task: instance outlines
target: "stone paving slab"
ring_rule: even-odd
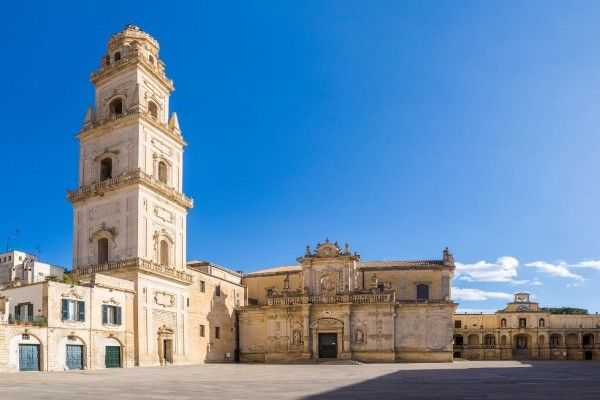
[[[453,363],[334,365],[328,364],[306,365],[220,364],[60,372],[31,372],[0,374],[0,400],[27,399],[143,399],[149,400],[160,399],[178,400],[183,399],[383,399],[512,399],[600,399],[600,362],[571,362],[462,361]]]

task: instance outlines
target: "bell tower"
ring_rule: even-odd
[[[183,194],[182,181],[183,151],[184,144],[176,113],[169,114],[169,97],[174,89],[173,83],[165,74],[164,64],[159,57],[159,43],[136,25],[128,25],[109,39],[107,52],[101,59],[99,69],[91,74],[91,81],[95,88],[95,107],[88,108],[81,131],[77,135],[80,145],[79,174],[79,187],[66,195],[74,207],[73,268],[80,274],[94,272],[89,268],[103,266],[102,270],[116,270],[125,265],[165,271],[184,271],[186,259],[186,215],[194,202]]]

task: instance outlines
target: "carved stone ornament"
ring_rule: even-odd
[[[103,301],[104,304],[109,304],[117,305],[121,304],[113,297],[110,297],[112,298]]]
[[[362,328],[358,328],[354,330],[353,337],[353,343],[356,345],[364,345],[366,342],[366,336],[365,332]]]
[[[75,298],[80,300],[83,299],[83,294],[79,292],[74,288],[73,288],[67,292],[61,294],[61,297],[68,298]]]
[[[161,305],[164,307],[173,307],[175,304],[175,296],[172,294],[164,292],[160,292],[156,291],[155,294],[154,298],[155,302],[157,305]]]

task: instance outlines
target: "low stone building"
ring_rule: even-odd
[[[597,341],[600,336],[600,315],[576,315],[552,314],[541,309],[538,303],[532,302],[528,293],[516,293],[513,302],[507,304],[505,308],[493,314],[455,314],[454,319],[454,357],[472,360],[511,360],[515,359],[552,360],[600,360],[600,346]]]
[[[69,369],[92,369],[112,367],[129,367],[134,365],[134,336],[133,283],[97,274],[88,283],[72,284],[50,281],[12,287],[0,290],[0,307],[4,315],[0,323],[0,371],[34,370],[53,371]]]
[[[446,249],[441,260],[363,262],[358,254],[350,252],[348,245],[343,249],[328,241],[318,244],[314,253],[307,247],[305,255],[298,259],[299,265],[281,267],[244,274],[242,281],[247,288],[249,305],[239,309],[241,361],[280,362],[334,358],[378,362],[413,361],[452,361],[451,323],[456,304],[451,301],[450,280],[455,267],[452,255]]]

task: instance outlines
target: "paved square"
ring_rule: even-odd
[[[600,399],[600,362],[532,362],[500,361],[478,362],[461,361],[450,364],[378,364],[344,365],[329,364],[305,365],[220,364],[41,373],[37,372],[0,374],[0,399],[55,399],[62,398],[85,399],[342,399],[543,399],[551,398],[570,399]]]

